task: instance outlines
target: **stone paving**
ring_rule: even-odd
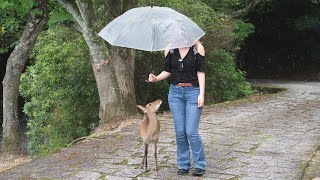
[[[138,115],[126,121],[117,129],[111,132],[100,133],[51,155],[37,158],[30,162],[1,173],[0,180],[31,179],[67,179],[72,180],[79,179],[106,179],[117,180],[136,179],[140,180],[159,179],[209,179],[274,180],[306,179],[305,170],[312,168],[313,175],[309,173],[308,178],[314,178],[320,174],[317,162],[312,158],[320,151],[316,151],[320,142],[320,82],[306,82],[256,81],[252,83],[267,86],[275,86],[287,88],[288,90],[276,94],[259,96],[255,96],[248,99],[214,105],[205,107],[200,127],[200,131],[205,147],[207,162],[207,170],[204,176],[199,178],[192,177],[191,173],[186,176],[177,176],[176,151],[174,129],[171,114],[167,112],[158,114],[161,125],[160,141],[158,145],[158,155],[159,173],[157,177],[153,173],[154,162],[152,148],[149,148],[148,161],[148,167],[150,171],[144,173],[139,167],[143,154],[143,145],[139,135],[138,126],[143,115]]]

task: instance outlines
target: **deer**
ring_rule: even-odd
[[[140,168],[145,170],[143,171],[146,172],[147,170],[147,161],[148,147],[150,143],[154,143],[154,151],[155,167],[154,172],[156,176],[158,174],[157,157],[157,145],[159,138],[160,128],[160,124],[158,119],[157,118],[156,113],[162,103],[162,99],[159,99],[155,101],[147,104],[145,106],[137,105],[138,108],[141,109],[144,114],[142,123],[140,125],[140,134],[143,141],[144,147],[144,154]]]

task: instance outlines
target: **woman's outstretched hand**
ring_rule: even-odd
[[[150,73],[148,79],[149,82],[156,82],[157,80],[157,76],[152,73]]]

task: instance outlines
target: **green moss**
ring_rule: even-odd
[[[143,152],[139,153],[141,152],[137,152],[135,153],[129,157],[133,158],[137,158],[142,156]]]
[[[114,134],[113,137],[118,140],[120,140],[122,138],[122,134],[119,132],[118,132]]]
[[[320,150],[319,142],[317,143],[313,146],[312,150],[305,161],[301,163],[299,170],[302,173],[298,173],[301,174],[299,178],[298,176],[297,179],[314,179],[311,177],[307,177],[308,175],[307,173],[309,170],[310,163],[312,159],[313,157],[314,159],[315,153],[316,152]]]
[[[264,94],[272,94],[284,91],[287,91],[287,89],[285,88],[274,86],[252,86],[252,89],[259,93]]]
[[[128,165],[128,160],[127,159],[122,161],[119,163],[113,163],[116,165]]]
[[[229,179],[227,180],[237,180],[241,179],[237,176]]]
[[[99,179],[100,180],[106,180],[106,175],[102,175]]]
[[[255,152],[258,147],[259,146],[254,146],[256,147],[252,147],[249,149],[249,153],[252,154]]]

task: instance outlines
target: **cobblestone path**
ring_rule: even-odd
[[[320,83],[304,82],[288,82],[256,81],[255,84],[262,84],[266,86],[275,86],[287,88],[288,90],[276,94],[260,96],[228,103],[205,107],[200,127],[200,133],[204,142],[208,166],[205,175],[199,179],[228,179],[257,180],[261,179],[279,180],[302,179],[305,167],[312,154],[319,145],[320,135]],[[139,179],[143,180],[154,179],[197,179],[190,175],[184,176],[177,176],[175,136],[170,113],[160,113],[159,117],[161,125],[160,141],[158,145],[158,153],[159,173],[156,177],[153,173],[154,162],[152,148],[149,148],[149,172],[143,173],[139,167],[143,154],[143,146],[139,136],[138,125],[142,116],[141,114],[127,121],[114,131],[94,136],[52,155],[37,158],[30,162],[11,169],[0,174],[0,180],[29,179],[114,179]]]

